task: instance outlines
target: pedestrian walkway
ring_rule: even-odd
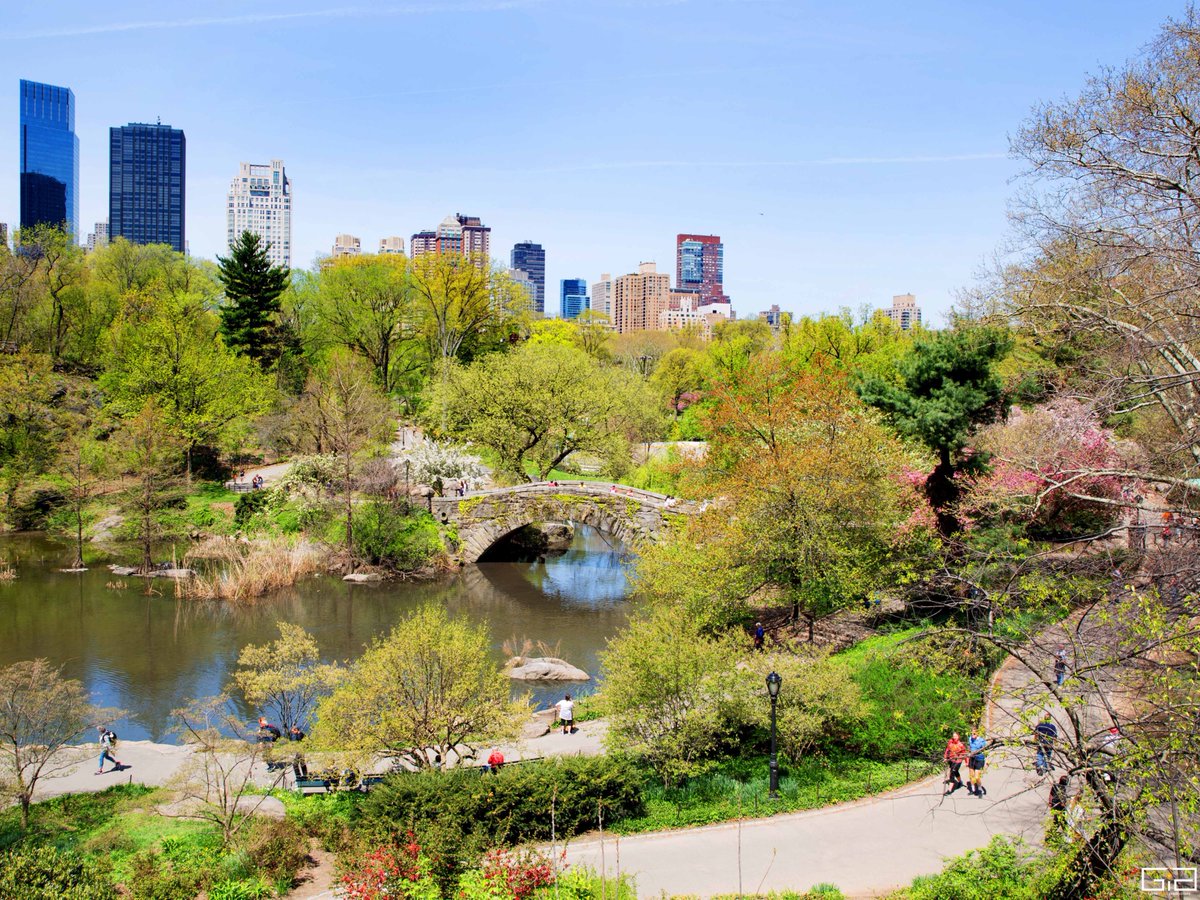
[[[1016,748],[991,752],[984,782],[988,796],[979,799],[961,790],[943,797],[943,773],[890,793],[852,803],[764,819],[620,838],[589,838],[570,843],[566,852],[567,864],[606,870],[634,877],[639,897],[681,894],[702,896],[790,890],[804,891],[819,883],[835,883],[850,897],[874,897],[907,884],[916,876],[941,871],[946,859],[986,845],[996,835],[1020,836],[1033,843],[1041,839],[1049,781],[1035,776],[1025,750]],[[1011,658],[992,679],[995,702],[989,705],[989,725],[1000,738],[1014,729],[1018,694],[1034,675]]]

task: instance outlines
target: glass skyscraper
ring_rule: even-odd
[[[511,267],[525,272],[536,287],[536,295],[533,299],[536,312],[545,313],[545,252],[542,245],[527,241],[515,244],[511,252]]]
[[[42,223],[64,228],[78,241],[79,232],[79,142],[74,130],[75,118],[75,99],[71,89],[21,79],[20,84],[20,226],[25,229]]]
[[[586,279],[562,279],[560,283],[560,314],[562,319],[573,319],[577,317],[585,310],[589,308],[588,287]]]
[[[131,124],[110,129],[110,178],[109,229],[110,239],[121,237],[135,244],[166,243],[179,252],[186,252],[185,223],[185,188],[186,144],[184,131],[160,124]]]

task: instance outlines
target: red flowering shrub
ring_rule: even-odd
[[[436,900],[441,894],[431,874],[428,860],[422,856],[420,847],[410,831],[404,843],[398,846],[383,846],[367,853],[351,864],[341,878],[344,896],[350,900]]]

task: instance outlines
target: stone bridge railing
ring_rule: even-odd
[[[457,529],[460,544],[459,557],[465,562],[475,562],[497,541],[519,528],[536,523],[569,521],[587,525],[612,535],[632,547],[658,538],[668,528],[680,525],[701,509],[698,504],[639,489],[599,482],[543,482],[513,487],[471,492],[462,497],[432,498],[431,511],[438,520]]]

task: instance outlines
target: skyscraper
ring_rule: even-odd
[[[435,230],[425,230],[412,235],[410,241],[411,256],[415,257],[427,253],[457,253],[471,256],[476,265],[483,269],[490,267],[490,227],[483,225],[479,217],[454,214],[446,216]]]
[[[108,245],[109,241],[109,231],[107,221],[95,222],[94,231],[88,234],[86,242],[86,248],[88,252],[93,252]]]
[[[340,234],[336,236],[331,255],[335,258],[344,257],[357,256],[361,254],[361,240],[356,236],[345,234]]]
[[[573,319],[577,317],[585,310],[589,309],[588,285],[585,279],[562,279],[560,283],[560,316],[564,319]]]
[[[258,236],[266,247],[268,258],[273,265],[291,267],[292,207],[292,188],[282,160],[272,160],[269,165],[241,162],[239,175],[232,180],[227,200],[227,243],[231,248],[245,230]]]
[[[527,273],[530,279],[536,286],[536,295],[534,299],[534,307],[537,312],[544,314],[545,310],[545,252],[542,245],[528,241],[513,245],[510,263],[512,268],[522,270]]]
[[[612,309],[613,279],[609,273],[602,273],[599,281],[592,284],[591,302],[590,309],[595,313],[604,315],[611,319]]]
[[[719,236],[709,235],[679,234],[677,238],[677,259],[676,286],[680,289],[699,291],[701,306],[718,303],[729,304],[731,299],[723,293],[723,244]]]
[[[78,241],[79,235],[79,142],[74,130],[76,104],[71,89],[21,79],[20,84],[20,228],[28,228],[41,223],[64,228]]]
[[[921,310],[916,301],[915,295],[907,293],[893,296],[892,307],[888,309],[882,309],[883,313],[899,325],[901,329],[907,331],[921,324],[922,318]]]
[[[110,173],[109,232],[112,239],[120,237],[136,244],[166,243],[179,252],[186,252],[185,219],[186,167],[186,143],[184,132],[166,125],[132,123],[127,126],[110,128]]]
[[[639,330],[656,330],[660,328],[660,313],[669,309],[670,295],[669,275],[657,272],[655,262],[641,262],[638,272],[620,276],[614,284],[611,318],[612,325],[619,334]]]

